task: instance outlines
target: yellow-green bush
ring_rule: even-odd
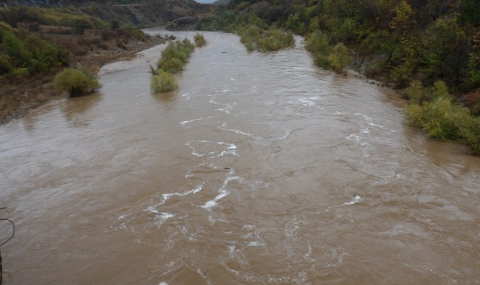
[[[343,43],[339,43],[334,46],[331,45],[329,37],[325,34],[319,31],[311,34],[307,37],[306,49],[312,53],[314,57],[314,60],[316,65],[325,69],[333,69],[337,74],[345,73],[345,69],[350,59],[348,55],[348,51],[346,47]]]
[[[86,70],[82,69],[73,69],[67,68],[62,71],[55,76],[54,83],[57,90],[62,91],[67,91],[72,96],[79,96],[88,93],[92,92],[97,89],[101,88],[101,84],[100,84],[95,76]]]
[[[480,155],[480,118],[472,116],[468,108],[455,104],[452,97],[448,93],[445,83],[441,81],[437,81],[433,88],[422,88],[420,82],[414,82],[408,90],[409,95],[412,99],[411,103],[407,108],[407,112],[409,116],[411,124],[421,127],[427,132],[428,136],[443,140],[450,139],[458,140],[470,146],[475,154]]]
[[[203,34],[197,33],[196,33],[194,37],[194,40],[196,47],[201,47],[206,45],[206,43],[207,43],[205,38]]]
[[[194,49],[194,45],[187,39],[182,40],[184,41],[177,41],[174,43],[170,43],[162,53],[161,57],[157,64],[157,67],[162,70],[170,73],[175,74],[182,71],[184,65],[188,60],[191,53]]]
[[[153,75],[151,79],[151,89],[155,92],[169,92],[174,90],[178,88],[178,85],[173,75],[169,73],[164,71],[160,71],[157,75]]]
[[[257,50],[262,52],[271,51],[276,51],[284,48],[291,47],[295,45],[293,34],[290,32],[285,32],[279,29],[264,30],[259,27],[255,25],[250,25],[244,28],[239,28],[237,32],[241,37],[241,41],[247,49],[249,51]]]
[[[344,43],[340,43],[336,45],[335,45],[332,51],[328,57],[328,59],[333,70],[338,74],[344,73],[345,75],[345,68],[347,65],[349,61],[349,57],[347,53],[347,48],[342,44]]]

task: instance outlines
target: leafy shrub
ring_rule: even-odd
[[[27,74],[31,74],[47,70],[53,67],[58,67],[67,64],[70,60],[70,53],[65,49],[51,42],[45,41],[34,35],[28,35],[24,41],[17,37],[11,31],[6,31],[3,35],[3,47],[5,51],[0,70],[0,74],[9,72],[15,75],[25,76],[25,70]],[[21,71],[17,69],[22,69]]]
[[[0,43],[4,42],[3,41],[3,37],[5,32],[9,32],[13,33],[14,29],[8,24],[0,21]]]
[[[306,32],[306,27],[305,23],[300,20],[297,13],[294,15],[290,15],[290,16],[287,21],[286,25],[289,30],[291,30],[297,34],[302,35]]]
[[[184,63],[178,58],[173,57],[175,58],[161,58],[158,64],[159,69],[169,73],[175,74],[180,72],[183,71],[183,65]]]
[[[281,30],[277,29],[272,29],[265,32],[261,38],[257,40],[257,47],[259,51],[276,51],[284,48],[291,47],[295,45],[295,41],[292,32],[285,32]]]
[[[153,75],[151,79],[151,89],[155,92],[169,92],[174,90],[178,88],[178,85],[173,75],[169,73],[164,71],[160,71],[157,75]]]
[[[335,45],[332,51],[328,57],[328,59],[333,70],[338,74],[344,73],[344,75],[346,71],[344,70],[347,65],[349,61],[349,58],[347,53],[347,49],[343,43],[338,43],[340,44]]]
[[[444,82],[438,81],[433,88],[422,88],[420,82],[414,82],[408,90],[408,94],[412,99],[412,103],[407,108],[407,112],[409,116],[411,124],[421,127],[427,132],[428,136],[443,140],[450,139],[459,140],[471,147],[475,154],[480,155],[480,119],[472,116],[468,108],[454,104],[453,100],[448,93],[446,86]],[[432,93],[428,95],[424,94]]]
[[[332,49],[329,37],[325,34],[319,31],[316,32],[307,36],[306,49],[312,53],[314,57],[314,61],[316,65],[325,69],[330,69],[330,62],[328,56]]]
[[[93,74],[84,69],[73,69],[67,68],[62,71],[55,76],[54,83],[57,90],[62,91],[67,91],[72,96],[79,96],[88,93],[92,92],[97,89],[101,88],[101,85]]]
[[[205,17],[200,18],[196,28],[197,30],[212,31],[217,31],[234,32],[236,28],[241,22],[241,18],[237,14],[232,11],[228,11],[220,15]]]
[[[170,43],[165,49],[162,53],[161,57],[157,64],[157,67],[162,70],[170,73],[175,74],[183,70],[183,66],[188,60],[188,58],[195,47],[187,38],[182,41],[177,41],[174,43]]]
[[[30,53],[32,57],[31,61],[28,68],[30,73],[44,71],[51,67],[59,67],[66,64],[70,61],[70,53],[64,49],[55,44],[41,39],[34,35],[29,35],[26,39],[24,43],[26,48]]]
[[[328,36],[318,31],[312,34],[307,37],[306,49],[310,51],[314,56],[314,60],[316,65],[325,69],[333,69],[337,74],[345,73],[345,68],[350,60],[347,49],[343,43],[339,43],[332,47]]]
[[[241,37],[241,41],[247,49],[249,51],[257,50],[262,52],[271,51],[276,51],[284,48],[291,47],[295,45],[293,34],[290,32],[285,32],[279,29],[264,30],[259,27],[252,24],[244,28],[238,28],[238,32]]]
[[[206,40],[204,36],[202,35],[204,34],[196,33],[194,37],[194,40],[196,47],[201,47],[206,45]]]

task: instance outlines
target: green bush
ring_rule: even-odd
[[[340,44],[335,45],[332,51],[328,57],[328,59],[330,63],[332,68],[337,74],[341,74],[341,73],[345,74],[345,68],[347,65],[349,61],[349,57],[347,53],[347,49],[343,43],[338,43]]]
[[[196,33],[194,37],[194,40],[196,47],[200,47],[205,46],[207,42],[206,41],[205,37],[202,35],[204,34]]]
[[[5,32],[9,32],[13,33],[14,31],[14,30],[9,24],[0,21],[0,43],[3,43],[3,37]]]
[[[411,124],[421,127],[427,132],[428,136],[443,140],[450,139],[458,140],[470,146],[475,154],[480,155],[480,118],[472,116],[468,108],[455,104],[452,97],[448,93],[447,87],[443,81],[437,81],[433,88],[422,88],[421,82],[413,82],[411,86],[407,91],[408,95],[411,99],[411,103],[406,109],[410,119]]]
[[[65,49],[51,42],[45,41],[34,35],[28,35],[24,41],[17,37],[11,31],[5,31],[3,34],[3,48],[6,54],[2,56],[2,61],[0,64],[0,74],[7,73],[24,76],[26,71],[27,75],[47,70],[53,67],[59,67],[67,64],[70,60],[70,53]]]
[[[163,70],[163,71],[175,74],[180,72],[183,71],[183,67],[184,63],[178,58],[161,58],[158,64],[159,69]]]
[[[264,30],[256,25],[252,24],[244,28],[238,28],[238,33],[241,37],[241,41],[247,49],[249,51],[257,50],[262,52],[271,51],[276,51],[284,48],[291,47],[295,45],[293,34],[290,32],[285,32],[279,29]]]
[[[153,75],[151,79],[151,89],[155,92],[169,92],[174,90],[178,88],[178,85],[176,81],[174,76],[168,72],[160,71],[157,75]]]
[[[325,34],[318,31],[307,37],[306,49],[312,53],[314,57],[314,60],[316,65],[325,69],[333,69],[337,74],[345,73],[345,69],[350,59],[348,55],[348,51],[346,47],[343,43],[339,43],[334,46],[331,45],[329,37]]]
[[[72,96],[79,96],[88,93],[92,92],[97,89],[101,88],[101,84],[100,84],[95,76],[86,70],[82,69],[73,69],[67,68],[62,71],[55,76],[54,83],[57,90],[62,91],[67,91]]]
[[[289,32],[285,32],[279,29],[272,29],[265,32],[261,39],[257,40],[258,51],[276,51],[284,48],[291,47],[295,46],[295,41],[293,35],[293,33]]]
[[[219,15],[204,17],[200,18],[196,27],[197,30],[210,31],[217,31],[234,32],[236,28],[241,22],[241,17],[232,11],[228,11]]]
[[[325,34],[319,31],[316,32],[307,36],[306,49],[312,53],[314,57],[314,61],[316,65],[325,69],[330,69],[330,62],[328,56],[332,49],[328,35]]]
[[[170,43],[165,49],[162,53],[161,57],[156,66],[161,70],[174,74],[182,71],[184,64],[186,64],[191,53],[195,47],[187,38],[182,41],[177,41],[174,43]]]

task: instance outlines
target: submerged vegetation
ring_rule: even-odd
[[[202,47],[206,45],[207,43],[207,42],[203,34],[197,33],[194,36],[194,40],[196,48],[197,47]]]
[[[161,92],[169,92],[174,90],[178,88],[178,85],[176,81],[174,76],[170,73],[161,70],[156,74],[152,75],[151,82],[151,89],[158,93]]]
[[[157,65],[157,69],[151,67],[152,76],[151,83],[151,89],[155,92],[168,92],[174,90],[179,87],[173,75],[183,71],[184,66],[188,61],[188,59],[196,47],[186,38],[182,41],[170,42],[162,53]]]

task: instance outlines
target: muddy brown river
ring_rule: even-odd
[[[110,64],[100,70],[101,91],[91,96],[52,102],[22,118],[0,127],[0,207],[7,206],[8,210],[0,210],[0,217],[14,220],[17,231],[14,239],[1,248],[5,284],[152,284],[156,285],[207,284],[480,284],[480,159],[469,155],[468,149],[457,144],[430,140],[420,130],[407,126],[403,108],[405,103],[391,90],[368,83],[351,73],[346,77],[316,68],[299,37],[295,48],[270,54],[248,53],[234,34],[205,33],[209,45],[195,50],[183,74],[178,77],[179,89],[173,93],[150,94],[148,62],[156,63],[163,45],[144,51],[135,60]],[[9,224],[0,224],[0,239],[5,239],[10,233]],[[178,32],[175,36],[193,38],[194,32]],[[149,33],[166,33],[152,28]]]

